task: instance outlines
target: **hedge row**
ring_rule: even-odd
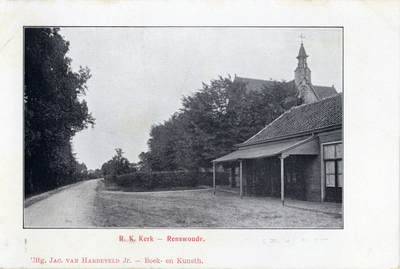
[[[212,186],[213,184],[213,172],[200,172],[202,173],[197,173],[198,175],[199,185],[205,185]],[[216,185],[229,185],[229,173],[220,172],[216,172]]]
[[[186,172],[137,172],[133,173],[119,176],[111,175],[107,175],[105,178],[106,180],[114,182],[118,185],[123,187],[132,188],[132,187],[150,189],[160,188],[179,187],[194,187],[198,185],[207,185],[212,186],[213,182],[213,177],[212,172],[208,173]],[[216,185],[229,185],[229,180],[228,173],[216,173]]]

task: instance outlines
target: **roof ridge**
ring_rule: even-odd
[[[236,76],[236,78],[247,79],[253,80],[266,81],[276,81],[271,78],[267,80],[265,79],[259,79],[255,78],[243,77]]]
[[[315,87],[321,87],[334,88],[334,86],[328,86],[316,85],[312,85]]]
[[[306,103],[296,106],[292,107],[289,111],[293,109],[294,109],[304,106],[316,104],[327,99],[337,97],[335,96],[341,95],[341,92],[340,92],[338,93],[337,93],[333,95],[325,97],[320,100],[318,100],[314,102],[310,103]]]
[[[339,92],[330,96],[325,97],[322,99],[317,102],[320,102],[327,99],[337,97],[338,95],[342,95],[342,92]]]

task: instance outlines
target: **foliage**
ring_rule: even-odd
[[[117,148],[116,151],[116,155],[110,160],[102,165],[101,170],[104,176],[109,175],[121,175],[136,172],[136,165],[132,163],[130,163],[128,159],[122,156],[123,152],[121,148]]]
[[[104,176],[111,174],[113,171],[113,165],[112,160],[107,161],[109,162],[103,163],[102,167],[101,165],[101,170]]]
[[[151,167],[152,163],[150,160],[151,156],[151,153],[149,152],[141,152],[138,157],[139,157],[140,160],[138,164],[138,170],[141,172],[147,172],[151,171]]]
[[[58,28],[25,28],[25,72],[24,87],[25,153],[25,193],[31,193],[50,189],[76,181],[75,167],[76,163],[74,154],[72,153],[71,140],[76,133],[94,124],[94,119],[89,112],[85,100],[80,101],[80,97],[84,95],[87,89],[86,82],[91,77],[89,68],[82,68],[76,73],[71,70],[71,59],[66,56],[70,44],[60,36]]]
[[[199,184],[204,185],[212,185],[212,176],[206,173],[190,172],[184,172],[140,172],[123,175],[119,176],[111,177],[107,177],[106,180],[115,182],[120,186],[126,188],[130,188],[136,190],[146,190],[161,189],[177,187],[194,187]],[[218,185],[222,184],[227,185],[229,184],[229,175],[226,173],[217,173],[216,181]]]
[[[117,153],[112,159],[113,166],[113,170],[114,174],[119,175],[126,174],[131,172],[131,167],[129,162],[128,159],[122,156],[123,152],[121,148],[116,148],[118,149],[115,149]]]
[[[79,163],[77,160],[76,162],[75,169],[75,173],[78,179],[79,178],[86,179],[88,177],[88,173],[86,165],[83,163]]]
[[[162,124],[152,126],[148,143],[149,152],[139,154],[140,166],[143,171],[171,171],[182,170],[196,171],[199,167],[209,168],[212,160],[235,150],[235,144],[244,142],[288,109],[288,100],[297,100],[295,105],[301,102],[295,97],[296,93],[294,83],[272,81],[258,91],[248,91],[243,83],[233,82],[230,77],[226,78],[219,77],[208,85],[204,83],[202,89],[190,96],[184,96],[182,102],[183,108]]]
[[[88,178],[91,179],[95,179],[102,178],[103,176],[103,174],[101,170],[99,169],[95,169],[95,171],[93,172],[88,173]]]

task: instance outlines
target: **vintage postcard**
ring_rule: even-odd
[[[0,267],[9,268],[266,268],[393,268],[399,265],[398,81],[399,63],[398,17],[392,16],[400,7],[394,0],[384,3],[355,1],[351,3],[270,1],[195,2],[60,2],[42,3],[29,2],[25,4],[9,2],[2,4],[5,21],[1,37],[3,118],[2,190]]]

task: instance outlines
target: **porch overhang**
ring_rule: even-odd
[[[319,151],[318,137],[313,135],[305,139],[304,138],[300,139],[280,141],[277,141],[273,143],[269,143],[264,145],[260,145],[240,148],[236,151],[216,159],[211,162],[215,163],[226,162],[249,159],[254,159],[270,157],[275,156],[285,158],[290,155],[318,155]]]

